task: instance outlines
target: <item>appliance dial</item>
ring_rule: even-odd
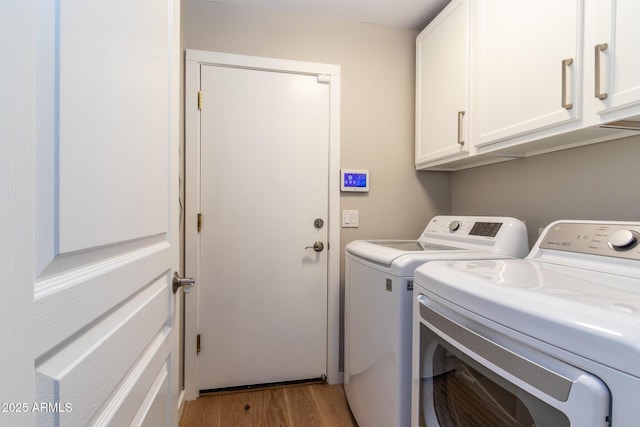
[[[638,233],[632,230],[619,230],[612,233],[609,237],[608,242],[609,248],[620,251],[630,249],[637,245],[638,241]]]
[[[454,221],[452,221],[449,225],[449,231],[452,233],[456,231],[460,228],[461,225],[460,221],[456,220]]]

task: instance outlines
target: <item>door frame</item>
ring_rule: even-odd
[[[251,56],[187,49],[185,69],[185,229],[185,274],[200,282],[199,237],[197,229],[197,217],[200,205],[200,114],[198,106],[198,93],[200,89],[200,71],[202,65],[214,65],[292,73],[330,76],[330,108],[328,204],[328,235],[327,332],[327,381],[331,384],[342,382],[339,372],[340,266],[340,82],[340,66],[336,65]],[[198,359],[196,350],[198,326],[198,293],[196,288],[185,304],[185,400],[192,400],[198,398]]]

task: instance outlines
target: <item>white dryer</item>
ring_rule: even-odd
[[[412,426],[468,426],[470,420],[483,420],[484,425],[500,426],[513,425],[604,427],[640,426],[638,403],[640,386],[640,222],[559,221],[548,225],[525,260],[467,261],[433,262],[418,268],[415,273],[414,304]]]
[[[435,216],[428,224],[417,240],[360,240],[349,243],[345,250],[345,308],[344,387],[351,411],[360,427],[404,427],[409,425],[411,414],[411,344],[413,272],[419,265],[436,260],[491,259],[526,256],[528,249],[526,227],[519,219],[503,217]]]

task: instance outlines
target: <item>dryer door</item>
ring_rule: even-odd
[[[491,340],[472,326],[473,322],[460,317],[460,313],[452,311],[421,294],[414,301],[414,323],[417,327],[414,336],[414,348],[420,350],[418,355],[414,355],[413,370],[414,396],[414,426],[451,426],[460,427],[480,425],[503,426],[564,426],[603,427],[609,425],[610,397],[608,389],[598,378],[517,342],[512,337],[502,336],[498,340],[492,330]]]

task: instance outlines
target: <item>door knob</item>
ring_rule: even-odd
[[[306,249],[310,249],[310,248],[317,252],[321,252],[324,248],[324,244],[320,241],[316,241],[313,245],[314,246],[308,246],[304,248]]]
[[[193,278],[180,277],[177,272],[174,272],[172,279],[172,284],[173,294],[177,293],[178,289],[183,286],[184,290],[184,293],[187,294],[192,290],[192,288],[195,284],[195,279]]]

